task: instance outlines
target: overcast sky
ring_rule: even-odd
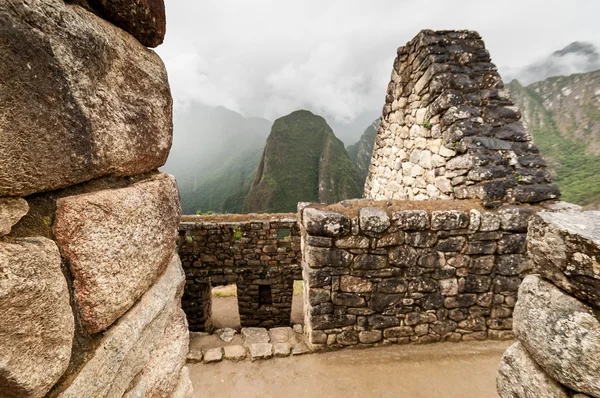
[[[180,107],[193,99],[209,105],[221,105],[249,116],[261,116],[272,120],[299,108],[309,109],[339,123],[349,122],[363,112],[381,109],[397,47],[407,43],[420,29],[475,29],[481,34],[494,61],[500,68],[526,65],[576,40],[600,43],[600,0],[459,0],[294,0],[166,0],[167,34],[164,44],[157,49],[167,66],[176,107]]]

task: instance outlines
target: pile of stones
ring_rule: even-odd
[[[518,299],[513,316],[513,329],[518,341],[507,350],[502,358],[497,377],[497,390],[502,398],[550,397],[554,398],[583,397],[600,397],[600,212],[589,211],[578,213],[539,213],[531,219],[528,236],[529,254],[533,260],[535,274],[526,277],[519,290]]]

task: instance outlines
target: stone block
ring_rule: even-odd
[[[247,354],[246,349],[244,346],[240,345],[233,345],[231,346],[227,346],[223,347],[225,359],[229,360],[238,361],[243,360],[246,358]]]
[[[392,219],[399,228],[403,230],[424,230],[429,229],[430,225],[429,215],[426,211],[422,210],[406,210],[393,213]]]
[[[275,357],[286,357],[290,355],[291,351],[291,347],[289,343],[285,342],[283,343],[277,343],[273,345],[273,352]]]
[[[172,176],[165,174],[157,174],[125,188],[106,190],[60,198],[57,202],[56,220],[53,228],[57,243],[69,265],[74,279],[75,299],[78,305],[83,323],[89,333],[95,333],[104,330],[129,309],[161,275],[171,260],[175,249],[181,211],[176,183]]]
[[[348,275],[342,275],[340,278],[340,287],[343,292],[358,293],[365,293],[373,291],[373,283],[366,279],[352,276]]]
[[[206,350],[204,353],[204,363],[213,363],[222,361],[223,357],[223,350],[224,349],[221,347]]]
[[[123,396],[136,376],[144,367],[150,358],[151,354],[158,346],[164,333],[168,321],[178,309],[185,282],[185,276],[181,267],[178,257],[174,256],[166,271],[152,287],[143,295],[129,311],[124,315],[107,331],[103,335],[93,354],[72,380],[66,379],[68,384],[62,393],[61,398],[74,398]]]
[[[270,337],[268,332],[266,328],[252,327],[241,328],[241,333],[244,339],[244,346],[248,347],[253,344],[262,343],[270,343]]]
[[[236,330],[228,327],[224,328],[222,328],[215,331],[215,333],[222,341],[226,342],[230,342],[233,340],[234,336],[237,332]]]
[[[57,246],[51,240],[39,237],[0,241],[0,359],[0,387],[1,395],[9,397],[43,397],[66,371],[69,364],[74,333],[74,320],[71,308],[67,283],[61,269],[61,259]]]
[[[289,327],[277,327],[269,329],[270,342],[274,344],[279,343],[284,343],[289,342],[294,334],[294,331]]]
[[[347,267],[352,263],[353,256],[345,250],[339,249],[321,248],[309,246],[305,248],[305,260],[309,267],[314,268],[321,268],[329,266],[336,267]]]
[[[470,219],[470,215],[462,211],[453,210],[441,211],[432,211],[431,226],[432,230],[446,230],[463,229],[468,227]]]
[[[267,359],[273,356],[273,345],[268,343],[253,343],[248,346],[250,354],[250,359],[253,361],[261,359]]]
[[[29,210],[28,204],[26,200],[21,198],[0,198],[0,237],[9,234],[12,228],[22,217],[26,215]]]
[[[361,230],[362,230],[368,233],[374,233],[378,234],[383,232],[388,229],[391,223],[389,217],[387,213],[384,209],[371,207],[361,208],[359,212],[359,221]]]
[[[303,225],[309,235],[336,237],[344,236],[350,232],[351,226],[351,222],[349,218],[339,213],[328,211],[320,210],[313,208],[305,208],[303,211],[303,218],[302,216]]]
[[[99,16],[124,30],[129,33],[145,46],[150,47],[156,47],[163,42],[166,31],[166,19],[165,8],[163,0],[67,0],[70,2],[83,5],[94,10]]]
[[[531,356],[551,378],[572,389],[596,397],[600,397],[600,321],[591,307],[572,297],[552,284],[535,275],[525,277],[519,291],[518,300],[514,309],[513,320],[515,334]]]
[[[544,371],[531,357],[521,344],[518,342],[508,348],[501,359],[496,380],[497,391],[501,398],[526,397],[568,398],[569,396],[563,387],[549,376]]]
[[[539,213],[531,218],[528,236],[529,255],[534,264],[534,271],[542,275],[563,289],[596,308],[600,308],[600,211],[587,211],[579,213]]]
[[[301,355],[311,353],[311,351],[307,344],[304,342],[300,342],[293,347],[292,351],[292,355]]]
[[[0,67],[0,76],[10,76],[0,93],[0,101],[6,108],[18,111],[7,114],[0,123],[0,165],[0,196],[26,196],[37,192],[53,190],[109,175],[126,176],[142,174],[156,169],[165,163],[172,143],[172,101],[165,67],[158,55],[144,47],[132,36],[84,9],[53,0],[21,1],[0,10],[0,58],[7,60]]]

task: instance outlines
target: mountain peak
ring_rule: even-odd
[[[554,52],[552,55],[562,57],[571,54],[587,56],[594,57],[592,58],[596,59],[600,56],[598,53],[596,47],[592,43],[576,41],[571,43],[562,49]]]

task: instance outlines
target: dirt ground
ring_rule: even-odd
[[[444,398],[480,398],[497,397],[495,389],[495,377],[500,357],[511,342],[473,342],[460,344],[442,343],[420,346],[415,345],[381,347],[362,350],[352,349],[287,358],[278,358],[254,362],[233,362],[225,361],[215,364],[188,364],[195,392],[194,397],[244,398],[261,397],[315,397]]]

